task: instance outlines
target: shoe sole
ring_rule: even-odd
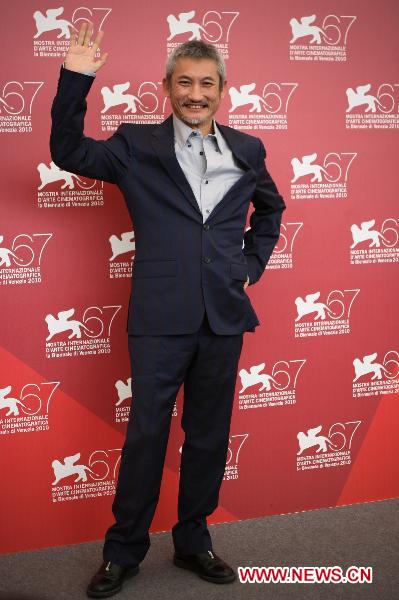
[[[123,584],[125,581],[133,577],[139,573],[139,567],[136,567],[136,569],[131,571],[127,573],[119,587],[107,592],[97,592],[86,590],[86,594],[88,597],[95,598],[105,598],[110,597],[116,594],[122,590]]]
[[[198,575],[203,579],[210,582],[215,583],[221,584],[230,583],[236,580],[236,575],[234,574],[224,577],[214,577],[208,576],[200,572],[199,569],[188,564],[184,560],[174,557],[173,562],[177,567],[192,571]]]

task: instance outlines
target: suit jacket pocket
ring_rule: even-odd
[[[138,260],[134,260],[133,264],[132,277],[137,278],[176,277],[177,269],[177,259],[166,259],[154,260],[140,259]]]
[[[230,274],[233,279],[237,279],[242,281],[246,281],[248,273],[248,269],[247,264],[239,263],[230,263]]]

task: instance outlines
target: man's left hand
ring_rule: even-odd
[[[247,276],[247,280],[245,284],[244,283],[244,287],[243,289],[245,290],[249,284],[249,276]]]

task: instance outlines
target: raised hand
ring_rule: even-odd
[[[95,54],[104,35],[104,31],[98,31],[97,35],[92,45],[89,46],[93,32],[93,23],[89,21],[83,23],[78,34],[71,32],[70,45],[65,60],[65,68],[79,73],[92,72],[96,72],[106,61],[109,53],[103,53],[97,61],[95,58]]]

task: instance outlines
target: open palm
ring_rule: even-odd
[[[96,72],[106,61],[108,53],[102,54],[100,58],[96,60],[95,55],[105,32],[99,31],[92,45],[89,46],[93,32],[93,24],[90,22],[84,22],[81,27],[78,34],[74,33],[71,34],[69,49],[65,58],[65,68],[74,71],[82,73],[89,71]]]

